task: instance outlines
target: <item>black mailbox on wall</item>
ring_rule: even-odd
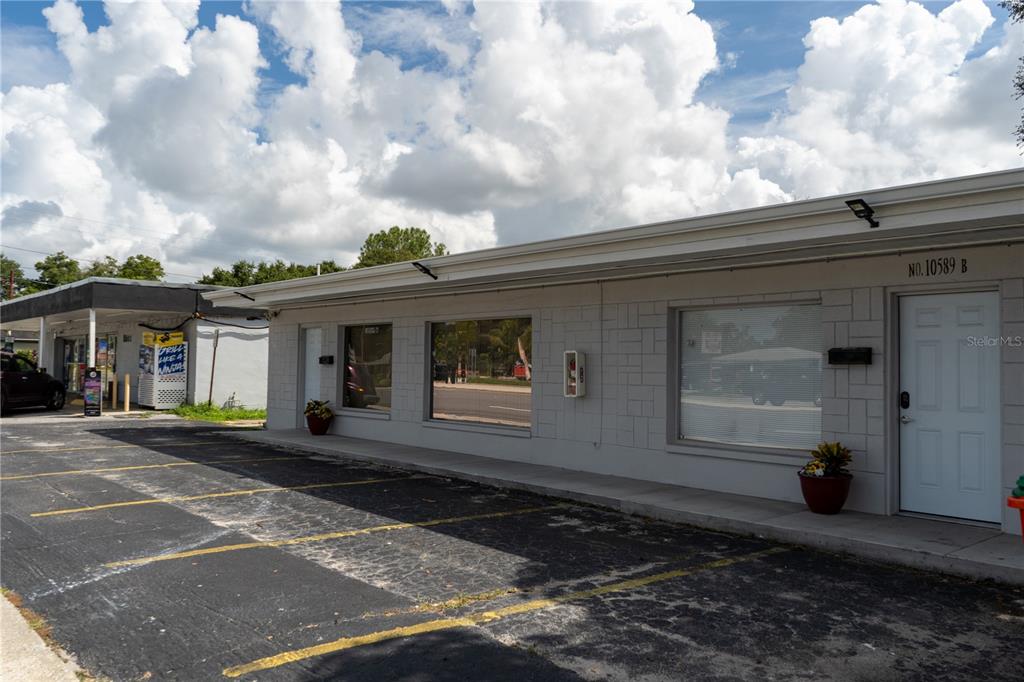
[[[325,355],[323,356],[319,356],[319,364],[324,365],[334,365],[334,355]]]
[[[869,365],[872,361],[872,348],[868,347],[847,347],[845,348],[832,348],[828,350],[828,362],[830,365],[841,364],[856,364]]]

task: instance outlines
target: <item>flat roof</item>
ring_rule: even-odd
[[[209,313],[214,307],[199,294],[226,288],[212,285],[192,283],[170,283],[140,280],[100,277],[90,277],[78,281],[5,301],[0,306],[0,322],[5,324],[22,320],[91,309],[123,310],[145,312],[161,312],[190,314],[194,312]],[[217,315],[253,315],[253,308],[249,307],[245,309],[230,309],[218,308]]]
[[[633,278],[690,271],[786,263],[979,244],[1024,241],[1024,168],[871,190],[597,232],[419,260],[436,278],[416,268],[412,261],[203,293],[213,304],[280,309],[322,302],[353,302],[446,295],[465,292]],[[871,205],[881,226],[874,228],[855,216],[844,202],[858,197]]]

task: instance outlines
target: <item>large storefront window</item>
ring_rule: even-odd
[[[345,363],[343,369],[343,406],[347,407],[389,411],[391,406],[392,380],[392,327],[388,324],[375,325],[349,326],[344,328]]]
[[[822,335],[821,309],[816,305],[791,305],[685,311],[681,315],[679,438],[739,445],[790,448],[813,448],[821,439]]]
[[[532,323],[529,317],[435,323],[431,324],[432,354],[432,387],[431,416],[435,419],[467,421],[526,427],[531,426],[531,386],[532,368],[531,359]]]

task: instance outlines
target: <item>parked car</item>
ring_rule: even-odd
[[[774,406],[781,406],[789,400],[812,402],[816,406],[820,407],[822,403],[822,389],[819,370],[796,363],[788,363],[789,367],[762,367],[753,377],[750,388],[752,402],[756,405],[763,405],[768,401]]]
[[[52,376],[42,371],[32,362],[23,356],[3,351],[0,355],[0,407],[5,410],[12,407],[43,406],[50,410],[57,410],[63,408],[65,401],[65,386]]]
[[[527,366],[520,360],[516,360],[513,370],[513,374],[514,378],[525,381],[528,377]],[[532,374],[532,364],[529,369]]]
[[[345,388],[348,399],[347,406],[362,408],[379,403],[380,399],[376,392],[376,388],[372,376],[366,367],[349,363],[346,366],[346,384]]]

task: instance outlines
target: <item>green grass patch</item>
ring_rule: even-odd
[[[508,386],[531,387],[531,381],[512,378],[484,377],[467,377],[467,383],[473,384],[497,385]]]
[[[266,410],[258,408],[248,408],[240,407],[224,408],[206,403],[195,405],[183,405],[171,410],[172,413],[187,419],[217,422],[240,420],[251,420],[266,419]]]

